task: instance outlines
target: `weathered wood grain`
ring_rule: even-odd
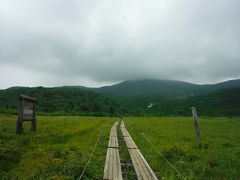
[[[110,133],[110,137],[117,137],[117,126],[118,122],[114,123],[114,124],[111,129]]]
[[[121,121],[120,129],[121,128],[125,128],[125,124],[124,121]]]
[[[122,173],[120,161],[119,150],[116,148],[108,148],[107,151],[105,166],[104,171],[104,175],[103,179],[106,180],[122,180]]]
[[[121,128],[121,130],[123,137],[130,137],[130,135],[126,129],[127,128]]]
[[[131,137],[124,137],[124,140],[128,149],[137,149],[138,148],[134,141],[133,141]]]
[[[197,140],[200,141],[202,139],[200,131],[198,117],[197,112],[195,107],[190,108],[192,109],[192,112],[194,120],[194,124],[196,135]]]
[[[108,146],[108,148],[118,148],[118,141],[117,137],[112,136],[114,137],[110,136]]]
[[[103,179],[106,180],[121,180],[123,179],[122,174],[120,159],[118,147],[117,130],[117,123],[115,123],[112,128],[110,133],[110,137],[107,151],[105,165],[104,170],[104,174]]]
[[[153,171],[138,148],[137,146],[131,137],[126,128],[121,128],[122,133],[130,155],[134,169],[136,173],[137,177],[138,180],[157,180],[157,178]]]
[[[147,162],[143,156],[139,149],[128,149],[133,165],[135,171],[138,179],[141,180],[157,180],[157,178],[156,176]]]
[[[117,129],[111,129],[110,133],[110,137],[117,137]]]

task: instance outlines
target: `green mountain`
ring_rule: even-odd
[[[108,98],[100,94],[87,90],[77,88],[73,87],[63,87],[51,88],[37,87],[33,88],[21,87],[14,87],[4,90],[0,90],[0,112],[7,112],[16,113],[16,109],[18,108],[18,98],[20,94],[23,94],[34,97],[38,99],[38,104],[37,106],[38,112],[43,113],[68,114],[89,115],[110,115],[115,113],[119,109],[119,105],[115,102]]]
[[[33,88],[21,87],[14,87],[4,90],[0,90],[0,113],[16,113],[18,105],[18,96],[21,94],[32,96],[38,99],[38,113],[60,114],[61,115],[67,114],[78,115],[96,115],[100,116],[105,115],[115,115],[120,114],[141,116],[146,115],[191,115],[190,107],[195,106],[201,115],[218,115],[235,116],[240,115],[240,80],[232,80],[217,84],[201,85],[193,84],[181,81],[155,80],[137,80],[135,81],[126,81],[112,86],[97,88],[88,88],[80,86],[70,86],[50,88],[38,87]]]
[[[158,80],[138,80],[134,81],[127,81],[111,86],[94,89],[95,92],[101,93],[118,102],[122,106],[123,113],[133,115],[191,115],[190,107],[195,106],[202,115],[222,115],[231,116],[240,115],[239,106],[240,80],[232,80],[216,84],[198,85],[180,81]]]
[[[91,89],[96,92],[105,94],[109,94],[123,96],[130,96],[151,94],[155,94],[170,97],[176,98],[176,97],[180,98],[184,98],[197,95],[201,95],[206,94],[217,91],[223,89],[235,87],[240,86],[240,79],[236,80],[232,80],[216,84],[213,84],[201,85],[189,83],[183,81],[161,80],[157,80],[148,79],[144,80],[126,81],[125,81],[115,85],[111,86],[107,86],[99,88]]]

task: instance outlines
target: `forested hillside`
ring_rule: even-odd
[[[92,89],[94,91],[99,93],[116,95],[123,96],[149,95],[150,94],[158,95],[167,97],[172,98],[185,98],[193,96],[202,95],[208,94],[209,93],[218,91],[222,89],[225,89],[240,86],[240,81],[239,79],[227,81],[216,84],[206,84],[202,85],[194,84],[182,81],[164,80],[144,79],[146,80],[140,80],[124,81],[115,85]]]
[[[108,88],[108,91],[123,92],[117,94],[109,92],[101,93],[93,92],[97,90],[77,86],[67,87],[47,88],[39,87],[33,88],[15,87],[4,90],[0,90],[0,112],[5,113],[15,113],[18,105],[18,95],[23,94],[35,97],[38,99],[38,113],[59,114],[94,115],[100,116],[117,115],[152,116],[170,116],[175,115],[190,116],[191,112],[190,108],[195,105],[200,115],[225,116],[240,116],[240,91],[239,80],[230,81],[214,85],[204,85],[202,89],[201,88],[197,89],[198,85],[191,84],[177,81],[168,81],[142,80],[144,81],[130,83],[130,82],[121,83]],[[98,91],[103,91],[100,87]]]
[[[138,116],[151,115],[169,116],[174,115],[191,116],[191,111],[190,109],[193,105],[197,108],[200,115],[207,115],[218,116],[222,115],[227,116],[240,116],[240,87],[236,88],[231,88],[218,91],[205,95],[191,97],[185,98],[169,98],[165,96],[162,96],[154,94],[143,95],[127,96],[120,96],[108,95],[113,99],[119,103],[123,107],[125,115],[126,114]]]
[[[111,115],[115,113],[119,109],[119,105],[115,102],[104,96],[91,91],[75,88],[64,87],[54,88],[47,88],[39,87],[33,88],[16,87],[3,90],[0,91],[0,106],[1,112],[10,113],[15,113],[18,106],[18,95],[23,94],[30,96],[32,96],[38,99],[38,104],[37,106],[38,112],[47,113],[61,114],[94,115]]]
[[[140,104],[138,100],[140,98],[134,98],[137,105],[134,113],[137,114],[142,113],[145,115],[152,115],[150,114],[159,115],[191,115],[191,111],[190,108],[195,105],[200,115],[221,116],[240,116],[240,87],[238,88],[234,88],[223,90],[205,95],[187,98],[188,99],[169,99],[162,97],[163,98],[146,97],[145,103]],[[152,107],[147,107],[151,103],[152,103]],[[126,108],[129,109],[131,108]]]

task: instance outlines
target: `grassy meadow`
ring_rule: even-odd
[[[37,133],[32,133],[30,130],[30,123],[26,121],[24,128],[24,135],[15,135],[16,116],[0,116],[0,179],[52,179],[75,179],[79,177],[89,157],[101,131],[104,128],[102,137],[94,155],[84,175],[85,179],[95,179],[102,178],[106,151],[110,129],[116,118],[76,117],[61,117],[39,116],[37,118]]]
[[[202,137],[201,147],[196,140],[193,123],[193,119],[190,117],[178,117],[146,118],[138,118],[134,117],[132,118],[126,118],[126,127],[143,154],[156,174],[163,179],[172,179],[181,178],[181,176],[155,151],[142,134],[150,141],[153,145],[176,169],[188,179],[240,179],[240,118],[206,117],[200,117],[200,126]]]
[[[57,117],[51,116],[37,116],[37,133],[30,132],[30,123],[25,123],[23,135],[15,135],[16,117],[0,115],[0,179],[75,179],[79,177],[91,153],[95,143],[102,129],[103,129],[103,135],[87,168],[83,179],[102,179],[106,152],[111,125],[116,121],[116,117],[95,117],[61,116]],[[195,136],[192,117],[125,117],[125,123],[126,127],[159,179],[180,179],[181,177],[152,147],[143,136],[143,133],[149,140],[178,171],[188,179],[240,179],[240,118],[208,117],[200,117],[200,127],[203,139],[200,148]]]

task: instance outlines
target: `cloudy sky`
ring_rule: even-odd
[[[183,80],[195,83],[214,83],[229,79],[240,78],[240,0],[234,0],[20,0],[0,0],[0,88],[6,88],[12,86],[50,86],[73,85],[98,86],[115,83],[124,80],[139,79],[146,78]]]

